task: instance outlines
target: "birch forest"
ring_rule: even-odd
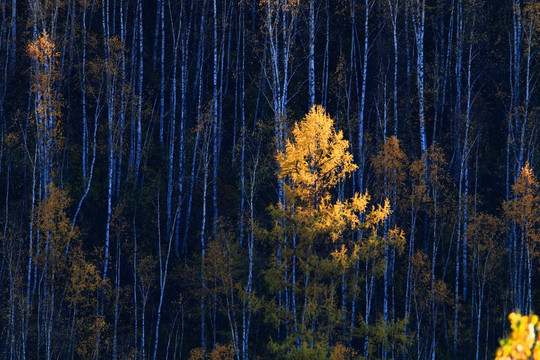
[[[443,359],[531,359],[535,325],[540,330],[535,312],[540,312],[540,6],[539,0],[0,0],[0,359],[264,360]],[[528,348],[510,347],[521,338]],[[533,353],[540,360],[540,337]]]

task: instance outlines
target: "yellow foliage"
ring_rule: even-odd
[[[54,44],[51,40],[48,34],[45,31],[38,39],[33,42],[29,44],[28,49],[29,53],[34,60],[40,65],[47,65],[48,61],[57,55]]]
[[[337,344],[333,349],[330,355],[330,360],[346,360],[355,359],[358,357],[358,353],[354,350],[355,349],[347,348],[341,344]]]
[[[92,321],[86,318],[77,320],[77,324],[80,334],[80,339],[78,342],[76,349],[77,355],[81,358],[90,358],[94,354],[95,356],[96,344],[99,338],[101,338],[107,329],[107,325],[104,316],[96,316]]]
[[[292,281],[282,271],[284,266],[295,266],[296,276],[296,291],[299,297],[304,297],[303,319],[296,335],[280,346],[289,350],[295,342],[308,340],[321,344],[328,344],[327,331],[342,322],[342,312],[336,305],[335,276],[346,274],[359,260],[371,262],[371,270],[375,274],[381,274],[385,264],[382,258],[386,245],[394,245],[399,252],[403,248],[404,238],[402,231],[397,228],[382,233],[391,211],[389,199],[384,199],[382,204],[369,206],[370,194],[356,194],[347,199],[338,199],[337,188],[358,168],[353,162],[353,157],[349,150],[349,142],[343,138],[342,132],[334,130],[333,121],[321,106],[314,106],[301,122],[295,124],[291,137],[286,143],[285,151],[276,154],[280,169],[277,175],[284,185],[286,202],[273,209],[276,220],[274,234],[279,241],[293,239],[295,245],[282,247],[279,267],[267,272],[267,277],[274,288],[282,288]],[[347,349],[336,348],[333,359],[353,356]],[[321,319],[315,331],[305,325],[313,318]],[[276,315],[284,319],[288,314],[284,313]]]
[[[415,254],[412,260],[413,269],[412,278],[412,289],[413,301],[417,304],[418,308],[422,308],[428,304],[450,302],[450,295],[445,282],[441,280],[436,280],[432,279],[431,274],[432,264],[428,256],[419,249]]]
[[[217,344],[215,349],[210,353],[210,355],[209,359],[214,360],[234,360],[236,352],[232,344],[227,345],[223,345]]]
[[[287,1],[281,0],[260,0],[259,5],[262,7],[269,7],[272,12],[277,12],[278,9],[282,9],[282,11],[293,14],[293,15],[297,14],[303,1],[297,0],[291,0]]]
[[[400,141],[394,136],[387,138],[380,151],[372,159],[372,163],[379,187],[384,188],[387,193],[390,193],[390,188],[395,186],[398,190],[404,186],[406,175],[406,167],[408,163],[408,159],[403,151],[400,147]]]
[[[50,116],[58,116],[59,106],[58,108],[59,97],[54,88],[54,84],[57,80],[59,76],[57,69],[57,65],[59,53],[56,51],[54,43],[46,32],[45,32],[34,41],[28,44],[28,52],[35,64],[36,72],[33,77],[32,90],[36,95],[36,112],[38,117],[46,119]]]
[[[506,338],[500,341],[500,347],[497,351],[495,360],[525,360],[529,359],[540,360],[540,334],[538,334],[540,330],[540,325],[538,322],[538,316],[535,315],[523,316],[517,313],[511,313],[508,317],[511,322],[512,333]]]
[[[203,360],[205,359],[204,350],[201,348],[193,348],[190,353],[189,360]]]
[[[525,238],[521,240],[528,246],[530,251],[535,255],[535,247],[540,241],[540,197],[538,193],[539,183],[528,163],[522,168],[515,184],[512,187],[513,198],[504,204],[505,213],[516,225],[522,228]]]
[[[355,193],[351,198],[343,200],[336,199],[335,192],[336,186],[359,168],[353,162],[353,157],[349,150],[349,142],[343,138],[342,132],[334,129],[333,121],[321,106],[315,105],[300,123],[295,124],[291,139],[287,140],[285,151],[277,154],[277,158],[280,168],[278,175],[284,182],[287,206],[279,203],[280,217],[288,216],[295,224],[296,232],[311,240],[328,238],[334,246],[331,252],[332,258],[343,266],[358,257],[360,244],[351,244],[343,243],[343,231],[357,231],[361,229],[368,229],[370,238],[365,240],[363,246],[373,247],[371,243],[376,240],[378,231],[391,214],[390,203],[386,198],[383,204],[374,206],[368,212],[368,204],[371,199],[369,193],[361,194]],[[403,177],[403,165],[406,161],[396,138],[389,138],[387,147],[378,163],[394,165],[398,168],[398,176]],[[389,242],[398,246],[398,250],[403,247],[404,239],[403,233],[397,228],[387,234]]]
[[[512,191],[515,198],[506,204],[506,213],[520,226],[534,223],[538,217],[539,208],[538,207],[539,200],[538,191],[539,183],[528,163],[526,163],[522,169],[515,184],[512,187]]]
[[[360,195],[356,192],[353,197],[343,202],[336,200],[333,204],[328,194],[323,198],[318,210],[318,217],[314,225],[316,231],[329,234],[333,242],[337,241],[344,229],[349,228],[354,230],[360,228],[361,224],[359,218],[361,214],[365,213],[370,197],[367,193]]]
[[[43,199],[36,208],[36,227],[43,241],[40,241],[40,254],[37,260],[40,270],[46,267],[51,281],[63,285],[65,290],[65,298],[69,306],[74,312],[77,337],[76,353],[83,358],[89,357],[95,348],[96,341],[103,335],[107,328],[107,324],[103,316],[96,314],[97,299],[95,294],[108,283],[102,279],[100,271],[95,263],[90,262],[82,247],[78,229],[72,223],[66,212],[69,206],[70,200],[65,191],[58,188],[53,183],[47,186],[48,196]]]
[[[399,253],[402,252],[405,245],[405,235],[403,231],[396,226],[388,231],[388,240],[390,244],[395,246]]]
[[[96,291],[102,287],[103,283],[99,269],[93,264],[86,260],[82,251],[79,247],[74,248],[76,249],[71,251],[70,258],[72,263],[70,271],[70,276],[67,288],[67,297],[68,301],[79,308],[94,306]]]
[[[55,49],[54,43],[46,32],[43,32],[36,40],[28,44],[28,52],[33,62],[33,72],[31,89],[35,97],[35,110],[36,138],[41,153],[40,160],[47,166],[52,166],[53,153],[62,147],[63,143],[63,138],[61,128],[58,124],[58,119],[61,113],[61,96],[57,93],[55,84],[60,76],[57,67],[59,54]],[[46,184],[50,184],[50,179],[47,179]]]
[[[37,229],[46,240],[43,244],[47,248],[42,251],[43,256],[47,256],[52,262],[53,266],[58,266],[64,264],[61,260],[67,245],[72,239],[78,237],[78,231],[76,228],[72,229],[72,224],[66,213],[69,203],[69,199],[65,191],[59,189],[55,186],[51,184],[47,187],[48,195],[39,205],[36,209]]]
[[[505,234],[504,223],[501,219],[492,215],[483,213],[478,213],[471,217],[467,231],[467,235],[470,240],[467,244],[471,255],[477,265],[474,271],[477,275],[480,282],[484,283],[488,281],[496,280],[500,273],[501,269],[500,264],[506,255],[506,251],[504,238]]]
[[[347,249],[342,243],[338,250],[337,249],[332,252],[332,256],[340,265],[345,266],[347,263],[348,258],[347,253]]]
[[[357,166],[353,162],[353,157],[348,150],[349,145],[348,141],[343,139],[343,134],[334,130],[333,121],[321,106],[315,105],[300,123],[296,123],[292,135],[292,140],[286,140],[286,152],[281,152],[276,156],[280,165],[279,178],[289,178],[294,185],[286,187],[288,194],[301,205],[317,209],[323,197],[341,181],[345,179],[352,171],[356,170]]]
[[[417,210],[420,206],[428,201],[428,188],[426,183],[425,172],[425,159],[423,158],[415,161],[411,163],[410,169],[410,173],[412,181],[412,192],[410,196],[410,200]]]
[[[372,211],[367,215],[366,220],[367,224],[373,229],[381,225],[384,220],[389,216],[391,212],[390,205],[388,199],[385,199],[384,205],[382,207],[380,204],[372,207]]]
[[[189,360],[235,360],[236,351],[232,344],[226,345],[216,344],[216,348],[209,352],[205,351],[201,348],[196,348],[191,350]]]

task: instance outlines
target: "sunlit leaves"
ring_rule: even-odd
[[[302,314],[302,320],[291,329],[292,335],[274,349],[277,354],[291,359],[326,358],[329,352],[332,358],[355,357],[356,353],[342,347],[337,347],[331,352],[328,335],[341,324],[347,310],[338,304],[339,291],[337,285],[341,281],[347,281],[347,274],[360,260],[369,264],[370,273],[378,276],[383,273],[386,264],[382,261],[385,248],[388,244],[395,245],[398,251],[403,249],[404,233],[396,227],[392,229],[385,229],[391,211],[389,199],[383,199],[381,204],[370,205],[371,197],[367,192],[363,194],[355,193],[349,198],[340,193],[339,187],[358,167],[354,164],[348,141],[343,138],[343,132],[335,130],[333,121],[321,106],[314,106],[301,122],[295,124],[291,138],[287,140],[285,150],[277,154],[279,168],[278,177],[283,182],[286,196],[285,202],[273,207],[274,227],[272,235],[279,245],[280,260],[274,259],[278,265],[268,270],[266,275],[269,286],[275,293],[290,288],[300,298],[295,301],[303,305],[296,310]],[[280,312],[272,318],[280,324],[294,324],[294,314],[280,307]],[[389,142],[397,147],[389,150],[396,157],[398,162],[405,162],[396,140]],[[295,270],[295,280],[290,277],[290,268]],[[404,171],[400,170],[393,175],[402,177]],[[321,354],[315,349],[327,349]],[[306,348],[306,342],[313,344]]]
[[[392,187],[399,189],[403,187],[406,179],[406,170],[408,163],[407,157],[401,148],[399,140],[394,136],[390,136],[382,146],[378,153],[372,158],[372,164],[380,187],[384,187],[384,179],[386,179],[387,184]],[[388,187],[385,191],[390,192]]]
[[[35,106],[36,124],[45,144],[52,146],[48,141],[59,137],[58,128],[54,119],[60,115],[60,98],[56,91],[54,86],[59,77],[57,69],[58,58],[59,54],[56,50],[54,43],[48,34],[44,31],[35,41],[28,43],[28,53],[34,63],[34,75],[33,73],[32,91],[35,95]]]
[[[412,293],[414,302],[418,309],[423,312],[425,305],[439,303],[450,302],[450,295],[445,282],[441,280],[432,281],[431,276],[431,270],[432,264],[428,256],[421,251],[417,251],[413,258]]]
[[[317,208],[322,198],[338,183],[343,180],[353,171],[358,168],[353,162],[352,154],[348,151],[349,142],[343,139],[343,133],[334,131],[333,121],[321,106],[314,106],[300,123],[296,123],[292,135],[292,139],[286,141],[286,152],[278,154],[277,158],[280,166],[279,177],[290,179],[294,187],[290,186],[287,187],[289,194],[306,206]]]
[[[236,352],[232,344],[224,345],[216,344],[216,348],[211,351],[204,351],[203,349],[199,348],[192,349],[190,353],[189,360],[232,360],[236,359]]]
[[[357,359],[358,357],[358,352],[353,349],[347,348],[342,345],[343,344],[339,344],[335,346],[330,355],[330,360],[342,360]]]
[[[50,247],[48,250],[57,256],[62,255],[70,239],[77,235],[76,229],[71,230],[72,225],[66,213],[69,202],[66,192],[59,189],[56,186],[48,185],[49,196],[42,201],[37,211],[38,229],[47,239],[47,243]]]
[[[497,270],[500,270],[500,264],[504,255],[504,224],[502,220],[492,215],[482,213],[478,213],[470,219],[466,234],[471,241],[467,242],[474,264],[474,276],[477,276],[477,280],[480,284],[484,284],[489,279],[496,279],[498,274]]]
[[[280,179],[285,180],[285,188],[289,205],[295,209],[289,214],[296,224],[301,226],[299,232],[312,238],[327,237],[334,243],[342,238],[344,232],[370,228],[373,235],[391,213],[389,200],[385,200],[383,205],[372,206],[371,212],[366,213],[370,197],[367,193],[362,195],[355,193],[352,198],[341,201],[337,199],[335,194],[336,186],[358,168],[353,162],[353,158],[349,150],[349,144],[341,132],[334,129],[333,121],[321,106],[314,106],[301,122],[295,124],[291,139],[287,140],[285,151],[278,153],[277,158],[280,168],[278,175]],[[343,263],[345,251],[344,246],[338,246],[332,253],[339,262]],[[281,204],[281,209],[284,216],[287,211]],[[397,152],[400,159],[399,150],[392,149],[393,153]],[[390,141],[391,144],[397,145],[397,141]]]
[[[511,322],[511,327],[512,333],[507,337],[500,341],[500,347],[497,351],[497,354],[495,360],[525,360],[529,359],[540,360],[540,334],[537,335],[540,330],[540,326],[538,322],[538,316],[535,315],[523,316],[517,313],[511,313],[508,317]]]
[[[528,246],[530,251],[533,251],[540,240],[540,197],[538,193],[539,183],[528,163],[521,169],[520,175],[512,187],[513,198],[504,204],[505,212],[509,219],[522,229],[524,237],[522,241]]]

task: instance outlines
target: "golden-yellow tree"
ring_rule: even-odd
[[[275,211],[275,222],[274,237],[282,251],[277,266],[266,272],[271,288],[278,292],[287,289],[291,292],[289,311],[281,309],[273,317],[278,326],[286,326],[289,337],[274,349],[287,357],[301,357],[308,353],[315,357],[327,351],[331,345],[328,335],[342,325],[343,313],[348,310],[339,305],[339,292],[350,285],[344,275],[352,269],[359,259],[367,260],[373,257],[381,257],[384,244],[380,235],[382,225],[391,212],[388,199],[381,205],[373,206],[368,210],[370,195],[356,193],[349,199],[339,200],[337,187],[357,169],[349,149],[349,144],[341,132],[334,129],[333,121],[321,106],[314,106],[301,122],[295,124],[291,138],[287,140],[285,150],[276,154],[279,167],[278,178],[284,182],[285,204],[280,203]],[[402,246],[404,239],[400,230],[395,229],[387,233],[387,241]],[[356,234],[364,234],[360,239]]]
[[[336,198],[336,186],[359,168],[353,162],[353,157],[349,150],[349,142],[343,138],[343,133],[334,131],[333,121],[321,106],[314,106],[300,123],[296,123],[291,138],[286,141],[286,150],[277,154],[279,166],[278,178],[285,180],[286,204],[297,225],[301,225],[302,231],[316,235],[328,235],[319,240],[328,240],[342,250],[344,242],[338,241],[346,230],[357,230],[363,227],[370,228],[374,234],[377,228],[391,212],[389,202],[385,201],[383,206],[374,207],[367,215],[367,207],[371,197],[367,193],[363,194],[355,193],[352,198],[342,201]],[[360,218],[362,214],[366,214],[366,221],[361,223]],[[288,212],[284,204],[279,204],[283,211]],[[334,257],[339,257],[337,253],[333,252]]]

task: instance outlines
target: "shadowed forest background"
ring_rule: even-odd
[[[0,5],[0,354],[3,359],[439,359],[490,359],[508,330],[507,315],[514,310],[525,314],[539,308],[540,255],[539,138],[540,3],[532,0],[3,0]]]

